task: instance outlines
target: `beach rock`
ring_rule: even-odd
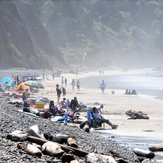
[[[141,156],[149,158],[151,158],[155,157],[155,154],[152,152],[151,152],[144,150],[136,148],[134,148],[133,151],[137,156]]]
[[[76,160],[75,159],[73,154],[63,154],[61,158],[62,162],[71,162],[72,160]]]
[[[29,154],[35,156],[41,157],[42,153],[40,149],[35,146],[30,144],[26,145],[25,143],[18,143],[17,146],[18,148],[23,150],[27,152]]]
[[[43,143],[42,149],[43,153],[51,156],[60,157],[62,156],[64,152],[57,143],[53,142],[48,142],[44,144]]]
[[[68,145],[72,147],[78,148],[78,144],[77,143],[74,139],[70,138],[68,138],[67,141]]]
[[[163,151],[163,145],[155,145],[153,146],[149,146],[148,149],[153,152],[162,151]]]
[[[101,162],[106,163],[104,162],[112,163],[116,163],[115,159],[111,156],[101,155],[93,153],[89,153],[86,157],[86,162],[89,163],[94,163]]]

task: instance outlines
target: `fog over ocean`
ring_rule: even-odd
[[[120,89],[125,91],[127,89],[131,89],[129,90],[135,89],[139,94],[143,94],[155,97],[156,98],[163,100],[163,77],[160,75],[148,74],[141,74],[137,75],[124,75],[106,76],[102,75],[83,78],[79,79],[81,84],[81,87],[88,88],[99,89],[99,86],[102,80],[104,80],[108,89],[117,90],[115,89]]]

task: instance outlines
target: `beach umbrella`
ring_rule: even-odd
[[[18,85],[16,89],[18,89],[20,88],[21,85],[23,90],[24,88],[24,90],[27,89],[29,89],[29,86],[28,86],[23,83],[22,83]]]
[[[27,74],[22,76],[22,78],[33,77],[35,76],[29,73]]]
[[[34,74],[35,77],[39,77],[39,74],[37,73]]]
[[[37,88],[44,88],[44,87],[40,82],[36,81],[35,81],[29,80],[31,81],[27,81],[24,83],[25,85]]]
[[[7,83],[11,81],[11,78],[9,77],[5,77],[0,81],[3,81],[1,82],[5,84],[7,81]]]

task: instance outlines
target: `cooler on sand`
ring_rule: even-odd
[[[44,108],[45,103],[35,103],[36,106],[34,107],[39,108]]]

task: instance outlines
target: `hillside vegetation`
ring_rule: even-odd
[[[22,66],[34,68],[51,68],[55,65],[62,67],[63,64],[73,64],[82,65],[83,57],[86,53],[86,57],[83,64],[96,67],[114,65],[112,66],[137,68],[154,67],[163,62],[163,48],[162,43],[163,27],[163,1],[159,0],[86,0],[20,0],[8,0],[6,1],[0,1],[0,31],[0,43],[1,51],[0,57],[1,67],[16,66]]]

